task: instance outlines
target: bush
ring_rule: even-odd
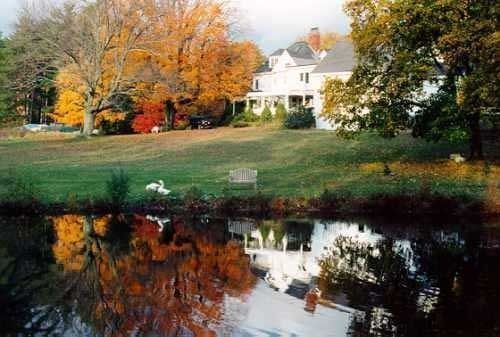
[[[108,199],[111,204],[113,208],[119,209],[123,207],[126,203],[128,196],[130,192],[130,179],[126,173],[121,169],[112,172],[111,178],[106,184],[106,190]]]
[[[135,132],[140,133],[150,133],[153,127],[163,125],[165,121],[165,107],[163,103],[149,102],[144,102],[138,104],[136,108],[136,115],[132,123],[132,127]]]
[[[263,123],[267,123],[271,122],[273,118],[272,113],[269,107],[266,105],[260,117],[261,122]]]
[[[174,130],[186,130],[190,125],[190,124],[189,120],[184,120],[176,122]]]
[[[285,128],[292,129],[304,129],[311,128],[315,126],[315,118],[312,112],[311,108],[300,107],[292,110],[287,116],[283,124]]]
[[[287,117],[288,113],[284,104],[283,103],[279,103],[276,108],[275,119],[280,122],[283,123]]]
[[[255,122],[259,121],[259,116],[253,112],[253,110],[249,108],[247,108],[244,112],[244,120],[247,122]]]
[[[259,116],[258,116],[249,108],[247,108],[244,112],[239,114],[234,117],[231,123],[232,127],[245,127],[249,126],[249,123],[257,122],[259,120]]]
[[[1,199],[7,202],[12,204],[17,205],[21,208],[28,208],[33,206],[39,203],[38,195],[40,194],[39,190],[36,187],[35,181],[31,175],[24,173],[9,173],[9,176],[5,180],[5,195]]]
[[[223,115],[219,118],[217,125],[220,126],[229,126],[235,117],[243,113],[245,109],[246,103],[244,102],[236,102],[234,103],[235,105],[233,110],[233,103],[228,101],[225,108]]]
[[[252,109],[248,108],[243,112],[244,113],[239,114],[233,118],[233,122],[241,122],[241,121],[249,123],[256,122],[259,120],[259,116],[254,113],[253,113]]]
[[[185,208],[193,210],[198,209],[202,209],[206,207],[207,205],[208,197],[203,191],[198,188],[194,186],[193,185],[190,189],[185,192],[183,200]]]
[[[251,125],[247,122],[243,121],[233,121],[231,124],[232,127],[235,128],[243,128],[248,127]]]

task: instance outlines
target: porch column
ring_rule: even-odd
[[[290,107],[290,99],[288,95],[286,95],[285,98],[285,106],[287,111],[289,111]]]

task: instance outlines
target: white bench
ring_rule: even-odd
[[[258,171],[245,168],[240,168],[242,169],[232,170],[229,173],[228,182],[231,184],[253,184],[255,190],[256,188],[257,190],[257,179]]]

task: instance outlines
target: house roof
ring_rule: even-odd
[[[318,61],[317,57],[307,42],[300,41],[293,44],[287,48],[288,55],[289,54],[297,65],[305,65],[316,64]]]
[[[266,62],[264,63],[258,67],[256,71],[254,72],[257,73],[261,73],[270,72],[272,70],[269,66],[269,62]]]
[[[297,66],[317,65],[311,73],[330,73],[352,71],[356,63],[354,48],[353,44],[349,41],[343,41],[337,42],[333,48],[328,51],[326,56],[321,61],[312,49],[307,42],[300,41],[295,43],[286,49],[286,50]],[[264,73],[272,71],[267,60],[254,73]],[[285,51],[285,49],[278,49],[269,56],[281,56]]]
[[[329,50],[327,54],[323,59],[313,71],[312,73],[328,73],[343,72],[352,71],[356,63],[355,53],[353,44],[349,41],[340,41],[335,44],[333,48]]]
[[[315,59],[315,56],[313,50],[312,50],[307,42],[299,41],[300,42],[296,42],[289,47],[288,46],[287,50],[291,57],[294,57],[306,59]]]
[[[270,55],[270,57],[277,56],[281,56],[285,50],[285,49],[280,48],[280,49],[277,50]]]

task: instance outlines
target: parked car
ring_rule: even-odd
[[[39,132],[48,131],[49,127],[48,125],[44,124],[27,124],[22,127],[28,131],[33,132]]]
[[[205,116],[192,116],[189,118],[190,124],[192,129],[211,129],[215,127],[215,124],[213,118]]]

